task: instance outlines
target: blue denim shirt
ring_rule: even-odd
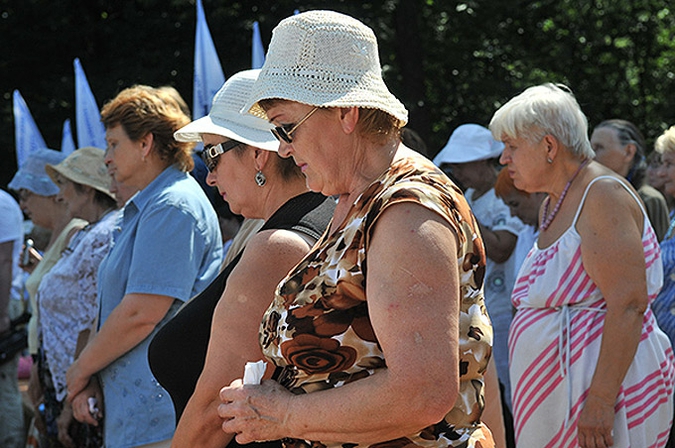
[[[204,289],[218,273],[222,257],[222,241],[216,214],[201,188],[190,175],[170,166],[126,204],[118,227],[114,230],[112,248],[99,267],[98,291],[100,304],[100,325],[104,324],[110,314],[128,293],[142,293],[170,296],[176,299],[164,318],[151,334],[138,345],[99,373],[104,395],[104,440],[106,448],[124,448],[161,441],[171,438],[175,429],[174,409],[169,395],[159,384],[151,373],[147,358],[148,345],[157,331],[175,312],[182,302]]]

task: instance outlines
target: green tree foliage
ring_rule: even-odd
[[[374,29],[381,47],[380,56],[387,85],[410,109],[410,126],[421,134],[433,156],[445,143],[456,126],[470,121],[486,125],[497,107],[528,86],[544,82],[563,82],[572,88],[588,117],[591,127],[603,119],[618,117],[636,122],[650,142],[675,121],[675,34],[675,12],[669,0],[554,0],[534,1],[512,0],[397,0],[300,2],[296,0],[258,1],[202,0],[226,77],[250,67],[252,22],[259,21],[265,47],[276,24],[295,10],[332,9],[358,17]],[[74,122],[74,98],[73,59],[79,56],[100,106],[123,88],[136,83],[175,86],[191,105],[195,15],[195,0],[59,0],[0,0],[0,42],[4,43],[0,64],[0,150],[3,161],[0,168],[0,185],[6,185],[16,168],[11,93],[19,88],[49,146],[59,149],[62,123],[68,117]]]

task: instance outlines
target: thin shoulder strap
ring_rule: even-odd
[[[597,181],[601,179],[610,179],[614,180],[623,186],[631,195],[636,201],[642,211],[643,216],[647,216],[646,212],[638,196],[634,193],[632,189],[627,186],[624,181],[621,180],[616,177],[608,175],[604,175],[596,178],[591,181],[587,186],[578,207],[572,223],[572,227],[575,227],[579,216],[587,195],[592,185]]]

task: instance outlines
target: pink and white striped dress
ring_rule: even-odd
[[[512,303],[518,309],[509,332],[510,368],[513,396],[515,434],[518,447],[527,448],[554,447],[578,447],[576,423],[584,404],[599,354],[606,308],[606,303],[600,291],[587,274],[581,260],[581,239],[575,227],[581,209],[591,185],[600,178],[614,178],[630,191],[623,183],[614,177],[604,176],[595,179],[588,185],[570,228],[555,243],[541,250],[536,243],[523,263],[512,294]],[[626,375],[616,402],[614,428],[614,447],[663,447],[667,440],[673,413],[673,384],[675,377],[675,362],[668,338],[657,326],[652,311],[649,307],[644,316],[641,338],[635,357]],[[655,298],[663,282],[659,245],[643,208],[644,222],[643,242],[649,302]]]

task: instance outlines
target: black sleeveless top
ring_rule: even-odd
[[[174,405],[177,423],[192,394],[204,366],[211,329],[211,323],[215,308],[225,288],[228,276],[237,264],[242,253],[232,260],[204,291],[195,297],[178,313],[158,331],[151,342],[148,353],[149,364],[154,375],[160,384],[169,392]],[[291,199],[279,208],[265,223],[260,231],[271,229],[286,229],[303,233],[318,240],[328,225],[335,207],[335,201],[317,193],[305,193]],[[280,441],[265,443],[270,446],[280,446]],[[234,438],[228,447],[238,446]],[[271,294],[270,302],[274,299]]]

